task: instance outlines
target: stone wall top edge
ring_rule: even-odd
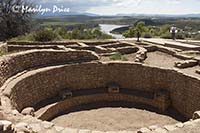
[[[46,52],[52,52],[53,54],[53,52],[57,53],[61,53],[74,52],[84,52],[88,53],[97,54],[95,52],[87,50],[62,50],[48,49],[32,49],[34,50],[21,51],[16,53],[12,53],[10,54],[4,55],[1,57],[0,58],[12,57],[20,55],[30,54],[31,53]]]
[[[111,40],[107,39],[109,40],[75,40],[59,41],[53,41],[47,42],[27,41],[7,41],[6,43],[9,45],[19,45],[34,44],[32,45],[37,44],[45,44],[43,45],[50,44],[54,44],[54,43],[59,45],[62,44],[60,45],[69,44],[78,44],[79,42],[83,43],[87,43],[91,44],[94,43],[92,44],[105,43],[114,43],[119,41],[115,40]]]
[[[73,67],[74,66],[81,65],[79,66],[88,65],[96,65],[94,64],[99,65],[132,65],[140,67],[146,67],[154,69],[158,69],[166,71],[170,71],[184,76],[192,78],[198,80],[200,80],[200,77],[197,77],[184,73],[181,71],[175,68],[168,68],[153,66],[145,64],[135,62],[131,62],[115,61],[109,62],[97,61],[93,61],[91,62],[84,62],[80,63],[68,64],[53,66],[50,66],[46,68],[41,68],[44,70],[40,71],[39,72],[39,73],[42,72],[51,70],[56,69],[58,69],[71,66]]]
[[[1,42],[0,41],[0,46],[7,45],[7,43]]]
[[[6,42],[8,45],[10,44],[14,45],[18,44],[22,45],[29,44],[54,44],[52,43],[59,44],[77,44],[77,41],[52,41],[46,42],[32,41],[10,41]]]
[[[154,66],[146,64],[139,63],[135,62],[131,62],[127,61],[126,62],[122,61],[99,61],[99,63],[104,64],[110,65],[114,64],[112,65],[116,64],[120,64],[133,65],[141,66],[146,67],[157,69],[166,70],[173,72],[177,72],[175,73],[185,76],[190,77],[194,79],[200,80],[200,77],[198,77],[184,73],[176,68],[169,68]]]

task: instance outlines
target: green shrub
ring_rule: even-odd
[[[115,53],[117,54],[114,54],[110,56],[110,60],[117,60],[128,61],[128,59],[121,54],[119,53]]]
[[[33,34],[28,34],[26,35],[20,36],[13,38],[12,38],[8,41],[34,41]]]
[[[182,33],[177,33],[176,35],[176,39],[185,39],[185,35]]]
[[[0,50],[0,56],[3,56],[4,54],[4,52]]]
[[[200,40],[200,34],[198,34],[194,36],[195,41],[196,40]]]
[[[161,35],[161,38],[166,39],[172,39],[172,37],[170,33],[165,33]]]
[[[146,34],[145,32],[143,37],[146,38],[152,38],[152,34],[147,32]]]
[[[128,59],[126,57],[122,56],[121,60],[124,61],[128,61]]]
[[[124,37],[129,38],[136,37],[136,28],[135,27],[131,27],[131,28],[128,29],[130,30],[125,31],[123,34]]]
[[[68,31],[62,28],[58,28],[54,30],[50,29],[47,29],[36,31],[27,35],[23,36],[15,37],[17,38],[13,38],[9,41],[38,41],[42,42],[49,41],[53,41],[65,39],[112,39],[114,38],[110,35],[106,34],[102,32],[98,29],[76,29],[72,31]]]
[[[59,28],[56,29],[55,28],[54,33],[60,36],[64,39],[68,39],[68,34],[67,30],[64,29],[59,27]]]
[[[111,55],[110,58],[112,60],[121,60],[122,56],[121,58],[122,55],[118,53],[118,54]]]
[[[45,30],[40,30],[35,32],[34,34],[33,32],[33,37],[34,41],[39,41],[44,42],[51,41],[60,40],[61,38],[58,34],[50,29],[43,29]]]

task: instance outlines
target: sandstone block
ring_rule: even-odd
[[[200,70],[196,70],[196,73],[199,74],[200,74]]]
[[[155,129],[155,132],[158,133],[168,133],[168,131],[166,129],[162,128],[159,128]]]
[[[148,128],[152,131],[153,131],[157,129],[159,127],[157,125],[153,125]]]
[[[3,126],[3,131],[8,132],[12,131],[12,122],[5,120],[0,120],[0,127],[2,128]]]
[[[194,111],[193,118],[191,119],[195,120],[196,119],[200,119],[200,111],[196,111],[195,113]]]
[[[198,61],[194,60],[188,60],[184,61],[181,61],[175,62],[175,67],[179,68],[183,68],[181,69],[195,66],[198,64]]]
[[[91,131],[86,129],[81,129],[81,131],[80,129],[78,133],[91,133]]]
[[[116,133],[134,133],[131,131],[119,131]]]
[[[15,131],[20,132],[28,133],[32,132],[32,130],[30,126],[26,123],[19,123],[15,125]]]
[[[41,123],[32,123],[34,124],[30,124],[30,126],[34,132],[40,132],[42,129],[41,125],[39,124]]]
[[[60,133],[78,133],[78,129],[66,128]]]
[[[177,125],[167,125],[163,127],[168,131],[173,131],[177,129],[176,126]]]
[[[14,116],[21,114],[16,110],[13,110],[12,113]]]
[[[46,130],[40,132],[43,133],[60,133],[54,128],[50,129],[49,129],[45,131]]]
[[[28,115],[35,116],[34,111],[35,113],[35,109],[31,107],[26,107],[28,108],[23,109],[21,113],[24,115]]]
[[[53,127],[54,125],[55,124],[50,122],[44,121],[41,123],[44,128],[48,129]]]
[[[184,126],[184,124],[182,123],[177,123],[176,126],[178,128],[183,128]]]
[[[93,131],[90,133],[104,133],[106,132],[98,131]]]
[[[145,61],[145,60],[147,57],[147,50],[145,49],[141,49],[143,50],[139,50],[136,54],[136,58],[135,62],[141,62]]]
[[[139,133],[146,133],[151,132],[151,130],[145,127],[140,129],[136,132]]]
[[[56,131],[60,132],[65,129],[63,127],[55,126],[53,127],[57,130]]]
[[[114,83],[110,83],[109,85],[108,83],[108,93],[119,93],[120,92],[120,88],[119,85],[118,85]]]
[[[69,90],[64,90],[60,92],[59,91],[59,95],[62,99],[63,100],[71,98],[73,95],[71,91]]]
[[[193,121],[188,121],[184,123],[184,126],[189,126],[193,125]]]

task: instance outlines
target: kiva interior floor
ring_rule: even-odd
[[[106,131],[127,130],[134,131],[143,127],[147,127],[153,125],[162,126],[170,124],[176,124],[180,119],[178,120],[168,115],[164,115],[154,112],[153,110],[151,111],[143,109],[139,109],[131,107],[102,107],[104,108],[90,109],[86,109],[81,111],[77,111],[62,115],[59,116],[52,120],[52,122],[59,126],[74,128],[85,129],[95,130],[102,131]]]

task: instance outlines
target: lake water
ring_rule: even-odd
[[[101,31],[112,36],[117,39],[123,39],[124,37],[124,36],[120,34],[116,34],[110,33],[111,31],[117,28],[126,27],[128,26],[126,25],[118,25],[104,24],[99,24]]]

